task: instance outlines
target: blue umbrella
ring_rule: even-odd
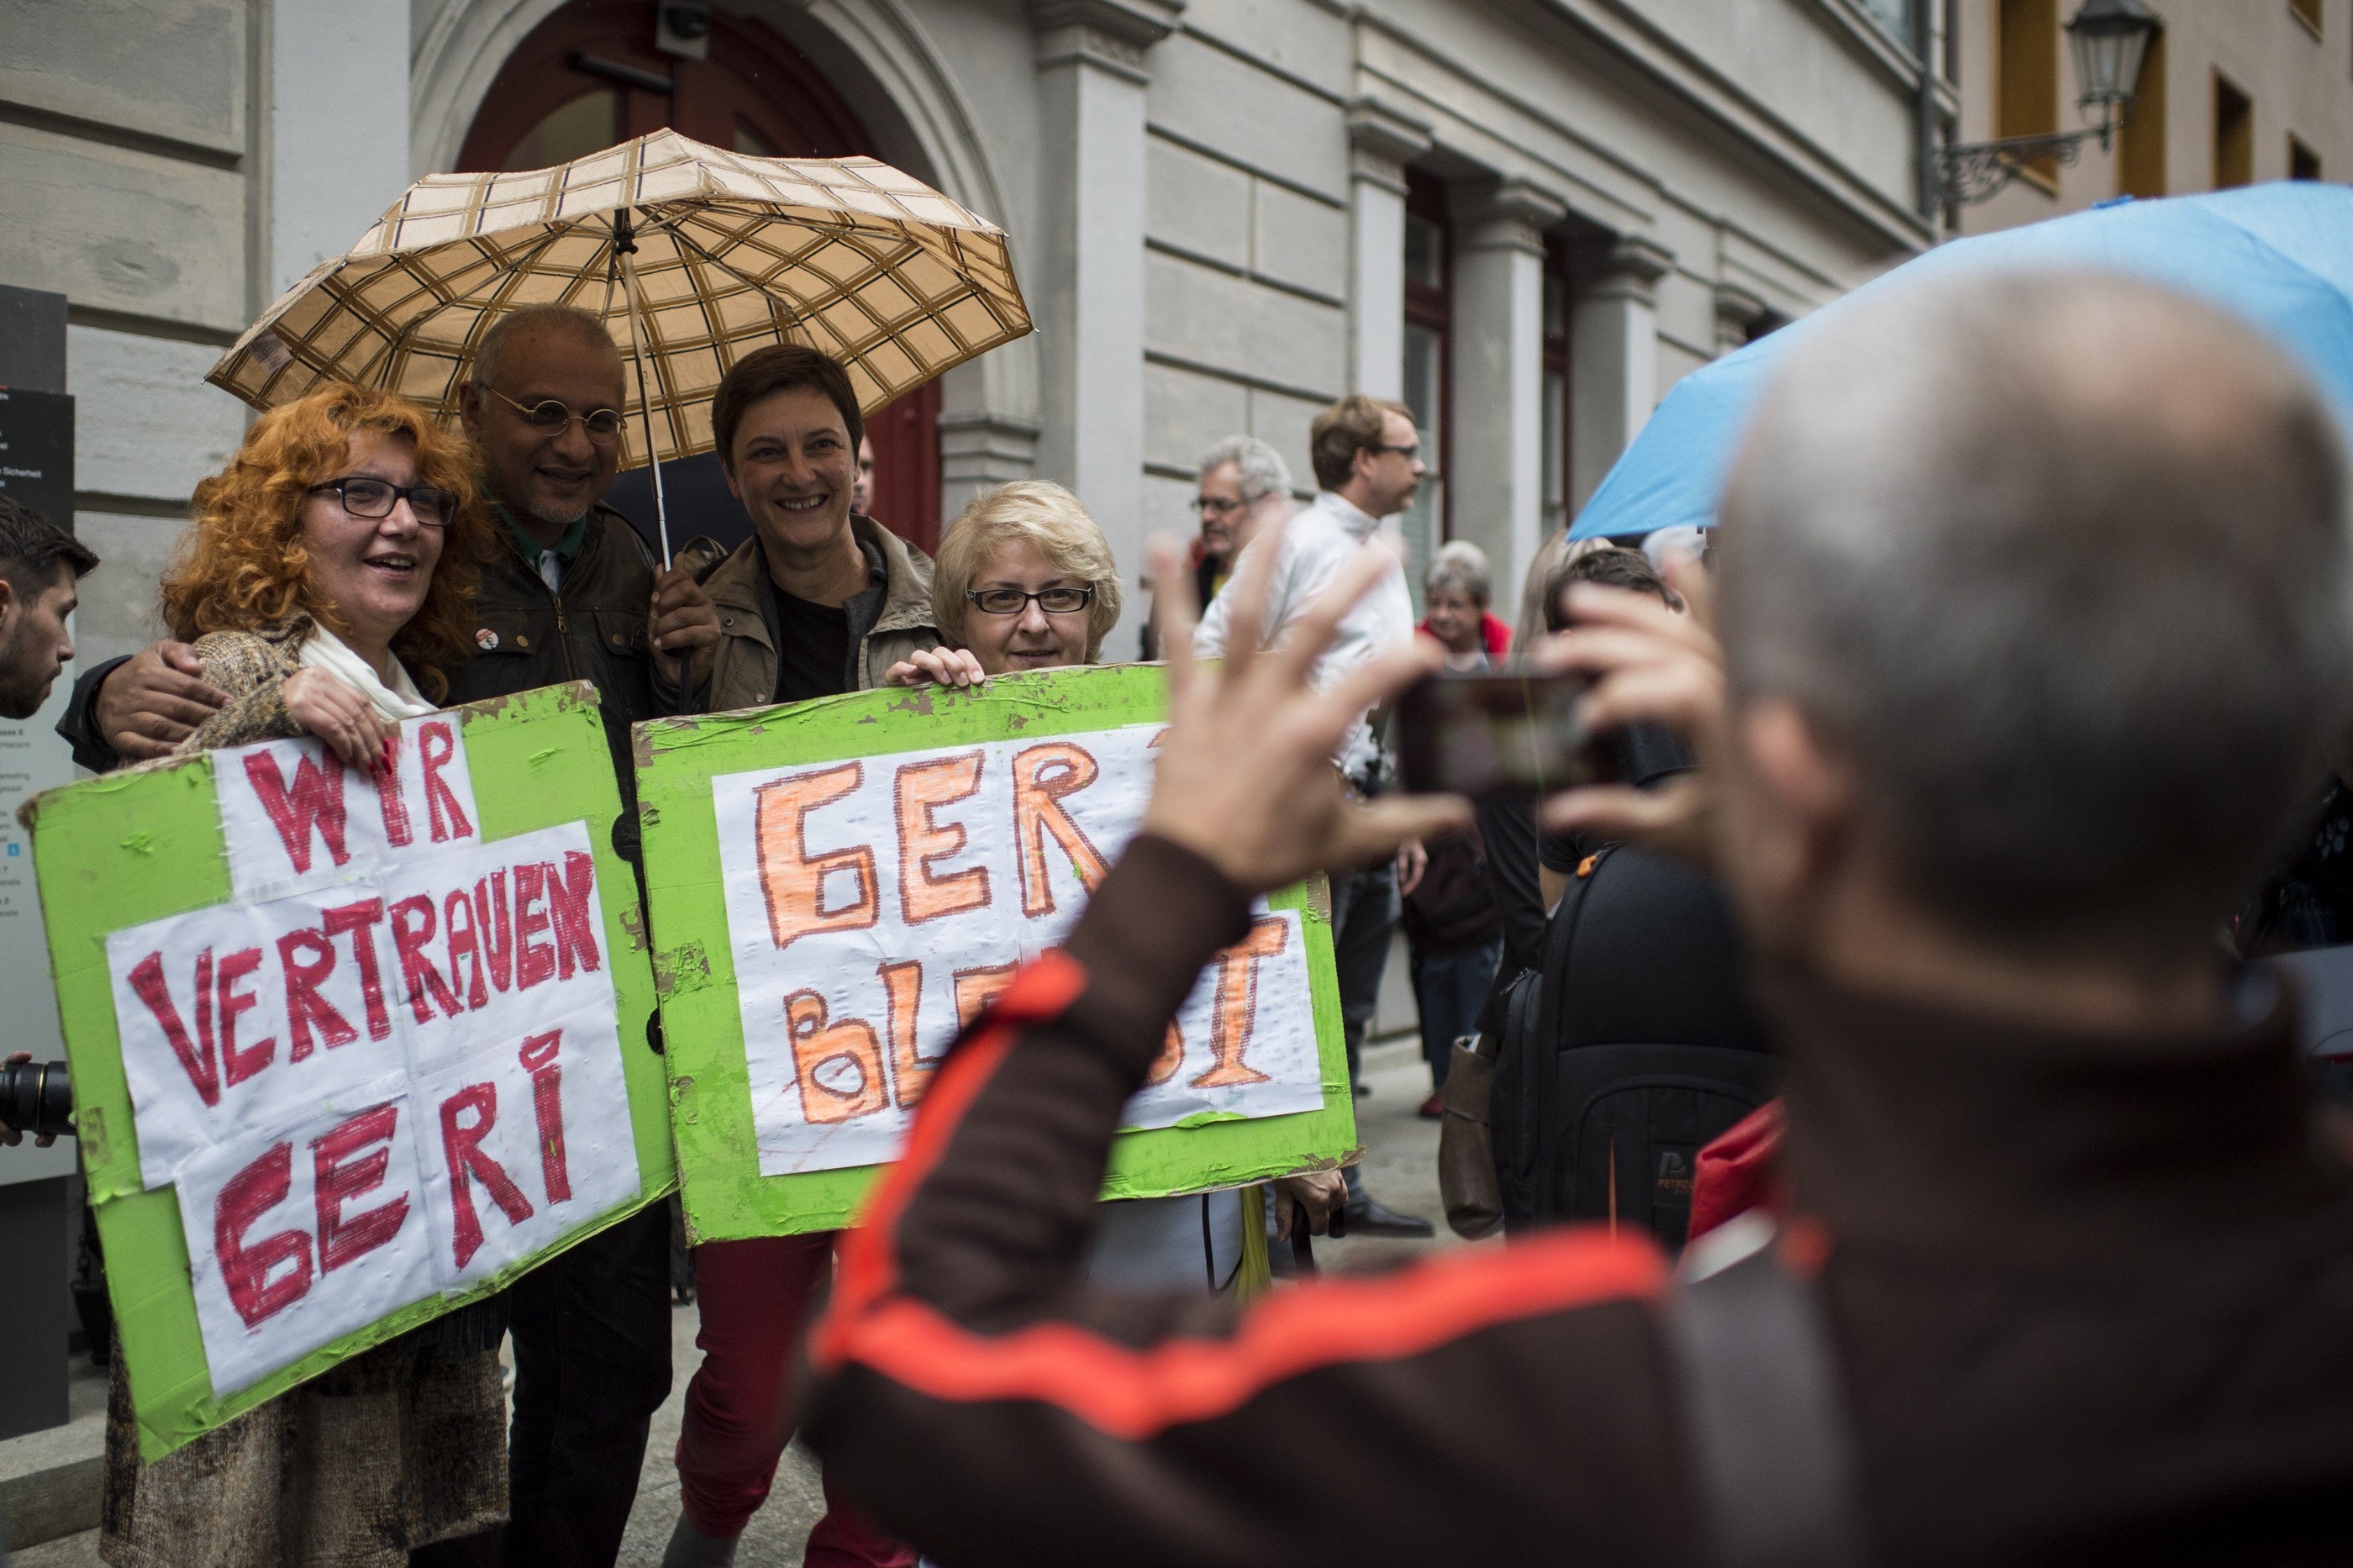
[[[2121,198],[2089,210],[2025,226],[1950,242],[1903,265],[1804,320],[1694,372],[1676,384],[1590,498],[1570,531],[1573,538],[1640,534],[1675,525],[1712,526],[1725,473],[1756,399],[1791,342],[1853,301],[1919,279],[1967,269],[2026,268],[2106,269],[2167,284],[2236,314],[2274,339],[2306,367],[2353,430],[2353,187],[2313,183],[2276,183],[2208,195],[2141,201]]]

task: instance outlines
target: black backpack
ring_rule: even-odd
[[[1512,982],[1501,999],[1499,1043],[1491,1106],[1493,1143],[1505,1225],[1512,1229],[1563,1220],[1598,1220],[1647,1226],[1669,1250],[1679,1250],[1686,1236],[1697,1151],[1778,1093],[1778,1061],[1746,995],[1743,951],[1722,892],[1710,879],[1662,855],[1616,846],[1586,859],[1547,922],[1541,965]]]

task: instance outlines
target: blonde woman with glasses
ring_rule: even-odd
[[[942,646],[915,652],[886,672],[887,685],[976,687],[991,677],[1098,662],[1104,639],[1119,618],[1123,592],[1109,542],[1071,490],[1049,481],[1018,481],[976,497],[951,526],[936,556],[933,606]],[[1221,1192],[1102,1204],[1088,1270],[1093,1283],[1120,1289],[1232,1289],[1243,1271],[1250,1221],[1262,1215],[1262,1199],[1229,1189]],[[1339,1173],[1325,1171],[1276,1181],[1277,1235],[1285,1237],[1300,1212],[1318,1233],[1345,1197]]]

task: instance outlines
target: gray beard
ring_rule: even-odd
[[[543,514],[537,514],[540,521],[566,529],[577,523],[586,517],[594,506],[590,506],[568,516],[547,516]]]

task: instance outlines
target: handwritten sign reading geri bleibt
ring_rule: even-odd
[[[1156,723],[1039,739],[1000,741],[723,775],[712,782],[761,1173],[770,1175],[869,1164],[892,1157],[940,1052],[1026,960],[1060,942],[1092,888],[1138,828],[1149,794]],[[1248,1119],[1317,1110],[1324,1100],[1301,915],[1261,905],[1246,940],[1217,956],[1176,1017],[1145,1087],[1127,1107],[1126,1126],[1160,1129],[1207,1114]]]

